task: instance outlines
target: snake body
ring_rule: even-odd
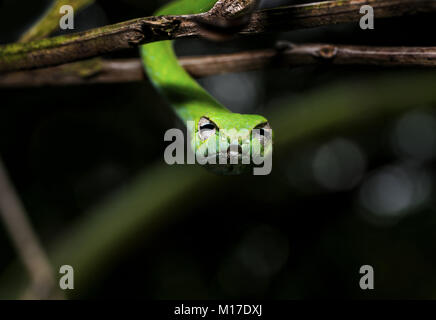
[[[255,157],[260,156],[266,157],[272,151],[272,132],[266,118],[260,115],[254,115],[233,113],[218,102],[195,81],[180,65],[174,51],[172,41],[160,41],[141,46],[141,57],[146,73],[156,89],[164,96],[178,117],[185,123],[190,120],[195,124],[189,129],[190,143],[196,155],[208,158],[223,158],[228,160],[237,153],[238,164],[228,162],[222,165],[218,162],[207,166],[215,172],[226,174],[238,174],[244,171],[250,165],[242,164],[241,160],[243,156]],[[212,9],[217,0],[177,0],[156,11],[155,15],[180,15],[202,13]],[[212,153],[210,146],[212,142],[213,148]]]

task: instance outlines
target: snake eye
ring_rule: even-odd
[[[206,140],[207,139],[216,133],[216,130],[217,128],[215,124],[207,118],[206,117],[202,117],[199,121],[198,126],[199,136],[202,141]]]
[[[252,133],[253,138],[258,139],[264,147],[270,140],[271,142],[272,134],[272,130],[268,122],[256,126],[253,130]]]

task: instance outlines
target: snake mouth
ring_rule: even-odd
[[[215,152],[211,154],[209,153],[204,159],[210,164],[233,165],[242,164],[242,159],[246,159],[250,160],[250,153],[244,153],[241,145],[233,145],[226,148],[228,150]]]
[[[238,165],[243,165],[247,166],[253,162],[254,158],[258,158],[251,148],[246,148],[238,144],[233,144],[222,150],[218,148],[213,150],[205,149],[201,148],[196,150],[196,155],[199,160],[199,163],[205,163],[213,165],[217,164]],[[259,155],[262,159],[265,155],[265,150],[262,148]]]

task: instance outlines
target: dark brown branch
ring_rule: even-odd
[[[436,12],[436,1],[432,0],[351,0],[347,1],[326,1],[300,5],[287,6],[258,12],[253,15],[250,23],[245,30],[240,33],[245,34],[251,34],[275,31],[287,31],[291,30],[354,22],[358,24],[362,16],[359,9],[364,5],[369,5],[373,8],[375,19],[406,16],[422,13],[432,13]]]
[[[397,66],[410,67],[436,67],[436,47],[374,47],[324,44],[304,44],[302,45],[293,45],[284,50],[270,49],[207,56],[183,57],[179,60],[182,66],[192,75],[198,78],[219,74],[233,72],[240,72],[275,67],[292,67],[315,64],[352,65],[371,65],[387,67]],[[0,75],[0,87],[22,87],[55,86],[100,83],[117,83],[139,81],[144,80],[144,75],[140,59],[138,59],[91,61],[73,63],[55,67],[26,71],[21,71]]]
[[[283,50],[273,49],[269,49],[219,55],[181,58],[181,63],[194,77],[203,77],[222,73],[250,71],[270,67],[294,67],[306,65],[323,64],[346,65],[373,65],[387,67],[397,66],[420,67],[436,67],[436,47],[380,47],[323,44],[302,44],[300,45],[290,44],[288,48]]]
[[[97,56],[119,50],[135,47],[142,44],[156,41],[196,36],[202,33],[196,21],[200,17],[207,17],[208,13],[199,15],[167,16],[141,18],[80,33],[67,36],[63,36],[22,44],[23,43],[0,46],[0,72],[44,67],[57,65]],[[424,12],[436,12],[436,1],[432,0],[352,0],[350,1],[330,1],[300,5],[296,5],[260,11],[254,13],[248,26],[239,32],[244,35],[322,26],[347,22],[358,22],[361,16],[359,10],[362,5],[368,4],[372,6],[376,18],[396,17]]]

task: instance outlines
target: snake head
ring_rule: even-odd
[[[244,115],[232,113],[231,116],[220,116],[206,115],[201,117],[198,121],[193,143],[197,161],[202,164],[212,171],[223,174],[239,174],[244,172],[256,165],[260,165],[272,152],[272,145],[273,135],[271,127],[266,119],[257,115]]]

